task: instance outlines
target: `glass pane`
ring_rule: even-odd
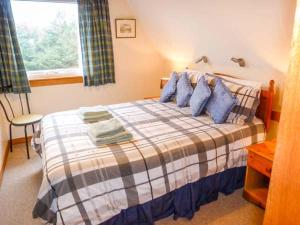
[[[80,66],[80,57],[81,55],[80,50],[78,24],[78,17],[77,4],[67,3],[36,2],[24,1],[12,1],[12,5],[16,27],[18,38],[22,53],[26,69],[33,75],[36,74],[56,74],[58,75],[67,73],[70,74],[78,73]]]

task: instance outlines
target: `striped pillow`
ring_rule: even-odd
[[[228,117],[226,121],[226,122],[230,123],[243,124],[247,122],[252,122],[253,119],[255,115],[260,99],[260,89],[256,89],[256,88],[244,85],[234,82],[230,81],[225,78],[221,78],[223,81],[224,85],[228,87],[232,94],[232,95],[236,97],[238,101],[237,105],[233,108]],[[211,78],[208,80],[211,80],[210,85],[214,83]],[[215,75],[210,75],[206,74],[206,76],[213,76]]]
[[[224,80],[224,84],[228,87],[233,95],[238,99],[238,103],[233,109],[229,115],[226,121],[226,122],[239,124],[243,124],[246,122],[252,122],[259,104],[260,96],[260,89],[258,89],[251,87]]]

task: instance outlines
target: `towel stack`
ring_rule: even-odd
[[[78,111],[80,118],[84,120],[86,122],[94,122],[106,120],[111,119],[112,117],[111,113],[104,107],[102,106],[96,106],[94,107],[80,107]]]
[[[125,129],[117,119],[113,118],[111,119],[91,124],[88,129],[88,133],[92,140],[98,145],[103,145],[117,143],[128,141],[132,140],[132,134],[125,130]]]

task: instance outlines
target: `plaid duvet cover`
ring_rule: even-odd
[[[35,144],[36,149],[41,147],[44,176],[33,213],[33,217],[40,217],[54,224],[86,224],[90,225],[99,224],[118,214],[123,209],[150,201],[176,189],[210,175],[232,168],[246,165],[246,146],[263,141],[265,137],[264,125],[261,120],[255,118],[253,122],[244,125],[230,124],[215,124],[208,116],[192,117],[189,107],[185,108],[179,108],[173,103],[161,103],[156,100],[146,100],[134,102],[107,106],[108,110],[115,116],[134,137],[133,141],[96,147],[87,134],[87,125],[79,117],[76,111],[69,111],[51,114],[43,118],[39,139],[40,143]]]

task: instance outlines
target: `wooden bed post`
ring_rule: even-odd
[[[273,100],[275,89],[275,84],[274,80],[270,80],[268,90],[262,90],[261,93],[260,100],[260,104],[257,110],[256,116],[264,121],[266,132],[268,132],[270,128],[271,118],[272,112]]]

